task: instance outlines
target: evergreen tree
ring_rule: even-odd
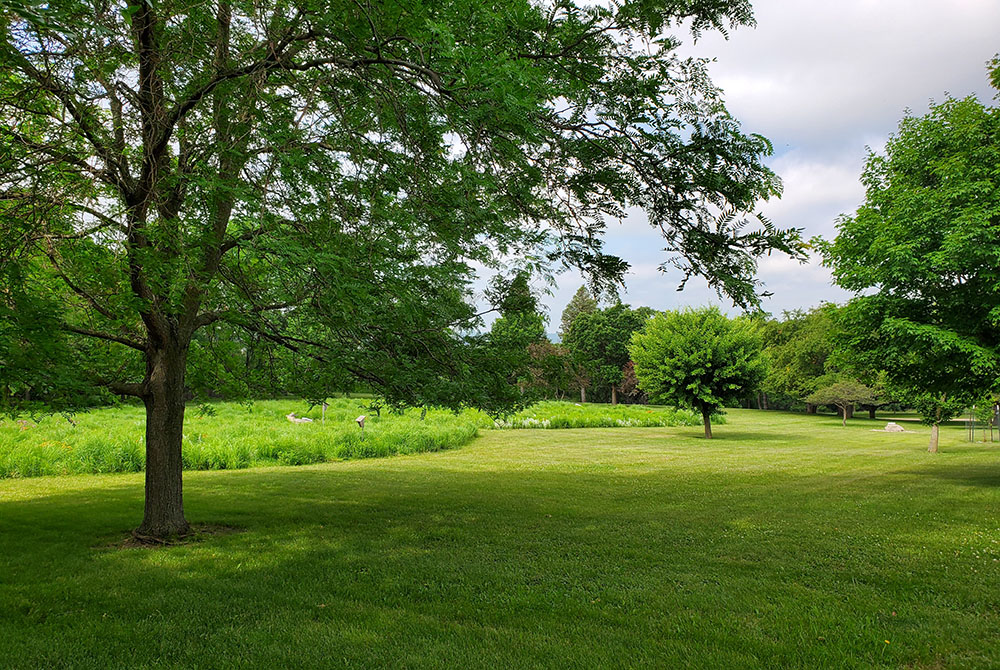
[[[573,322],[579,314],[595,312],[598,308],[598,302],[591,294],[586,285],[582,285],[576,292],[562,313],[561,317],[559,333],[560,339],[564,340],[569,332]]]

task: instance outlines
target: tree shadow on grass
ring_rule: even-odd
[[[9,616],[0,611],[0,654],[11,654],[13,667],[67,666],[73,658],[90,658],[92,666],[247,667],[329,667],[333,663],[363,667],[566,667],[677,666],[696,658],[715,668],[754,665],[748,659],[771,658],[775,665],[824,665],[821,647],[803,648],[796,637],[802,617],[825,617],[818,628],[854,625],[842,614],[866,608],[885,580],[873,579],[871,591],[854,585],[847,595],[837,592],[836,578],[824,588],[854,603],[842,611],[801,610],[795,597],[777,598],[790,581],[852,562],[872,538],[863,534],[848,548],[832,533],[824,544],[815,533],[817,515],[838,526],[855,511],[855,496],[836,491],[825,497],[817,483],[830,478],[786,476],[761,487],[754,474],[726,473],[728,487],[719,485],[717,472],[659,470],[649,475],[512,469],[460,470],[449,464],[411,461],[368,466],[295,468],[198,474],[187,479],[186,500],[190,521],[245,527],[248,532],[161,551],[94,549],[100,538],[139,522],[142,486],[84,488],[0,504],[0,554],[0,599],[10,603]],[[662,628],[670,628],[687,646],[683,652],[662,642]],[[841,635],[849,655],[866,653],[853,643],[864,635]],[[811,513],[793,516],[803,499],[824,502]],[[791,638],[789,657],[779,657],[772,639]],[[756,641],[746,638],[747,620],[768,633]],[[760,434],[736,431],[725,440],[761,439]],[[880,567],[875,560],[854,570],[860,575]],[[766,620],[754,613],[763,608],[772,613]],[[741,644],[749,657],[735,656]]]
[[[693,433],[684,436],[702,441],[708,444],[719,442],[742,442],[753,443],[760,446],[781,444],[787,442],[801,442],[801,436],[797,433],[770,432],[763,430],[728,430],[724,425],[719,427],[713,426],[713,437],[709,440],[704,438],[703,433]]]
[[[917,469],[898,471],[892,474],[914,475],[921,477],[930,477],[949,482],[973,486],[993,488],[1000,488],[1000,463],[996,466],[976,465],[938,465]]]

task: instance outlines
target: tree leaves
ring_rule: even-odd
[[[925,116],[904,118],[897,133],[889,139],[884,155],[870,154],[862,179],[867,188],[866,201],[854,215],[840,218],[835,242],[821,244],[826,264],[833,269],[836,283],[860,294],[843,309],[840,320],[846,332],[845,349],[859,365],[886,370],[890,383],[910,396],[932,398],[922,404],[935,414],[944,407],[942,397],[959,404],[996,389],[1000,375],[1000,331],[996,315],[1000,314],[1000,252],[995,242],[1000,232],[1000,112],[973,99],[950,99],[932,106]]]
[[[0,203],[19,203],[1,219],[4,240],[20,239],[22,253],[3,260],[47,264],[62,286],[49,304],[82,334],[102,333],[104,343],[196,345],[199,377],[219,389],[218,370],[234,364],[232,348],[207,345],[223,335],[257,347],[280,347],[309,362],[292,364],[276,353],[284,385],[311,387],[361,380],[399,401],[458,403],[483,396],[470,382],[475,365],[502,368],[468,331],[478,323],[470,295],[474,269],[496,269],[508,260],[542,275],[562,265],[581,269],[598,292],[618,286],[628,263],[603,251],[602,234],[632,206],[643,207],[686,273],[705,275],[715,288],[745,307],[757,301],[756,258],[772,250],[801,254],[798,231],[781,230],[752,213],[758,200],[779,194],[780,181],[762,162],[772,147],[729,116],[701,61],[677,57],[678,39],[660,33],[671,28],[720,29],[753,22],[747,1],[641,0],[609,7],[511,0],[491,5],[473,1],[360,3],[324,0],[294,6],[268,0],[208,5],[182,0],[123,6],[81,1],[38,9],[11,1],[0,57]],[[129,363],[105,381],[137,383],[144,373]],[[202,342],[194,334],[207,326],[220,329]],[[219,352],[219,369],[203,361],[211,351]]]
[[[633,336],[629,347],[640,388],[647,393],[653,402],[673,404],[706,412],[718,411],[728,403],[737,401],[762,383],[768,366],[762,354],[763,343],[758,325],[746,317],[730,320],[715,307],[658,313],[647,322],[644,329]]]

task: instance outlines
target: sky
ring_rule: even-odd
[[[758,26],[730,31],[729,39],[706,33],[694,45],[688,36],[682,54],[715,59],[709,68],[714,82],[723,89],[726,105],[747,131],[761,134],[773,141],[775,153],[767,162],[785,183],[782,198],[761,204],[760,210],[780,228],[802,228],[807,239],[815,235],[833,238],[837,215],[854,212],[865,196],[859,180],[868,147],[879,151],[908,109],[916,116],[926,112],[931,101],[974,95],[991,105],[996,92],[987,83],[986,62],[1000,50],[1000,0],[756,0],[753,4]],[[664,274],[657,269],[668,258],[658,233],[649,226],[642,210],[635,210],[620,224],[609,224],[605,250],[623,258],[633,266],[625,280],[624,303],[661,310],[715,303],[732,315],[739,312],[700,281],[692,279],[682,293],[675,291],[682,276],[676,271]],[[763,308],[778,317],[785,310],[810,308],[826,301],[845,302],[851,295],[832,285],[829,272],[814,260],[803,266],[780,255],[762,259],[758,275],[774,295],[764,301]],[[557,277],[558,287],[541,300],[550,315],[550,331],[555,332],[564,306],[583,282],[579,274],[567,272]]]

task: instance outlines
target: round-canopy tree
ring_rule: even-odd
[[[712,438],[710,416],[731,402],[735,402],[758,387],[765,378],[767,365],[762,353],[763,344],[759,327],[748,316],[730,320],[715,307],[659,313],[649,320],[643,330],[634,334],[629,348],[640,388],[647,393],[651,401],[693,408],[701,413],[706,438]]]
[[[826,264],[832,268],[836,284],[860,294],[843,307],[839,320],[847,355],[857,366],[884,370],[889,384],[903,397],[917,398],[924,420],[933,426],[929,451],[937,451],[937,424],[953,415],[957,406],[996,390],[1000,374],[1000,260],[1000,170],[1000,109],[986,107],[974,98],[952,99],[933,105],[925,116],[904,118],[882,154],[870,153],[862,177],[866,190],[866,201],[854,215],[840,218],[835,242],[822,244]]]
[[[466,0],[364,3],[336,0],[310,2],[165,0],[132,4],[69,0],[40,6],[5,1],[0,10],[0,249],[4,266],[0,299],[9,310],[40,317],[3,332],[2,387],[27,383],[42,371],[14,372],[19,346],[65,354],[73,374],[59,373],[142,399],[146,407],[146,505],[139,534],[164,536],[188,531],[182,504],[181,443],[189,355],[213,340],[203,333],[243,333],[254,346],[279,346],[316,364],[286,379],[300,392],[318,395],[359,378],[395,403],[479,404],[492,402],[504,379],[482,338],[463,334],[478,321],[469,296],[474,267],[495,268],[505,258],[536,271],[557,262],[583,268],[597,286],[617,282],[627,265],[600,250],[605,221],[621,218],[627,206],[642,206],[687,274],[700,274],[740,305],[755,302],[755,258],[773,248],[800,254],[799,234],[741,220],[759,200],[777,194],[780,182],[762,162],[771,145],[760,136],[745,134],[726,110],[701,61],[681,58],[670,31],[683,27],[700,31],[753,23],[747,0],[695,3],[655,0],[594,3]]]

